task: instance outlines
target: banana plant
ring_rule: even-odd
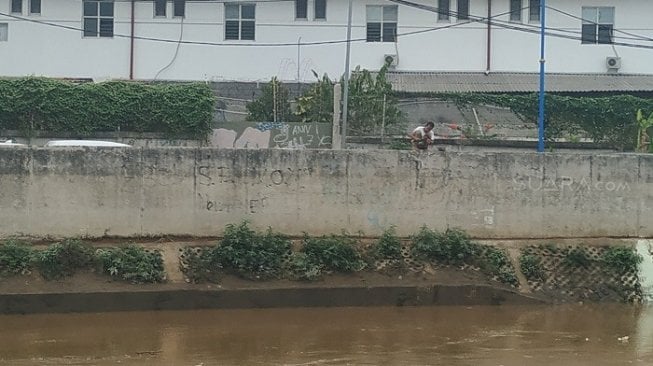
[[[653,152],[653,145],[651,141],[651,138],[648,133],[649,128],[653,127],[653,113],[650,114],[648,118],[645,118],[643,113],[640,108],[637,112],[638,132],[637,147],[637,151],[642,152],[647,152],[645,151]]]

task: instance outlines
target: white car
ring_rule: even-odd
[[[18,143],[14,143],[13,140],[8,140],[0,142],[0,147],[25,147],[28,145]]]
[[[131,145],[120,143],[107,141],[87,140],[53,140],[46,143],[45,147],[131,147]]]

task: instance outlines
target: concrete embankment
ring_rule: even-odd
[[[447,152],[423,153],[392,151],[257,150],[195,148],[125,149],[84,148],[80,149],[0,149],[0,236],[61,237],[129,237],[174,235],[219,236],[226,224],[247,220],[258,229],[272,228],[291,235],[336,233],[343,229],[378,237],[387,226],[396,225],[399,236],[408,236],[424,225],[440,230],[458,226],[477,238],[653,237],[653,155],[619,154],[453,153]]]

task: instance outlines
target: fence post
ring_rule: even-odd
[[[342,140],[340,132],[341,108],[341,88],[339,83],[335,83],[333,87],[334,87],[333,96],[333,112],[332,135],[332,149],[340,150],[342,147]]]

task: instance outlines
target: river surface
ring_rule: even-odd
[[[589,365],[653,365],[653,306],[605,305],[559,305],[555,306],[439,307],[327,308],[177,311],[0,316],[0,365],[229,365],[525,365],[530,366],[547,365],[566,366]]]

